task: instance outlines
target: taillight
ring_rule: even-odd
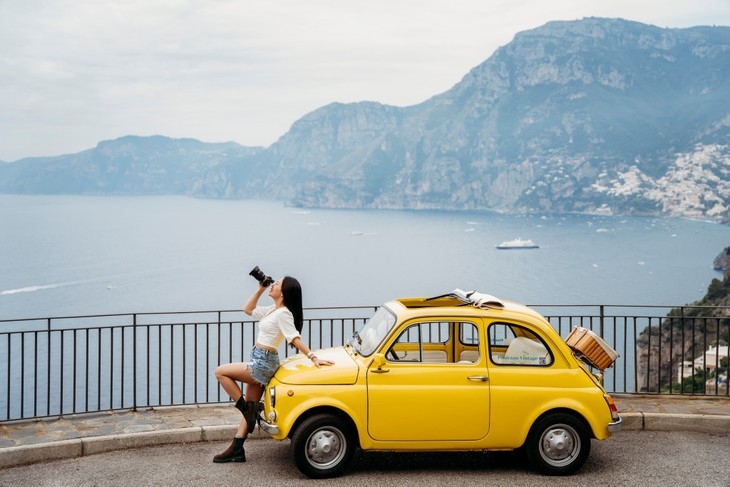
[[[609,407],[613,421],[617,421],[619,420],[619,416],[617,408],[615,403],[611,396],[608,394],[604,394],[604,398],[606,401]]]

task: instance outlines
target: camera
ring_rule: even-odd
[[[271,285],[275,281],[271,277],[266,275],[260,270],[258,266],[256,266],[250,271],[249,275],[253,277],[264,287]]]

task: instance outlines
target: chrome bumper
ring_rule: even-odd
[[[278,435],[279,431],[279,430],[278,426],[270,424],[265,420],[262,418],[259,419],[259,424],[260,428],[264,430],[264,431],[272,436]]]
[[[619,417],[618,421],[609,423],[608,426],[608,431],[612,433],[620,431],[622,428],[622,423],[623,421],[621,417]]]

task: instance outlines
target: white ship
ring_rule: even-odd
[[[499,249],[533,249],[540,247],[530,239],[524,240],[517,238],[517,239],[506,241],[496,246],[498,250]]]

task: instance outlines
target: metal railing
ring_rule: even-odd
[[[213,370],[221,363],[246,361],[256,338],[257,323],[239,311],[196,311],[192,312],[146,313],[62,317],[0,321],[0,421],[61,416],[70,414],[178,405],[228,402],[229,398],[214,379]],[[606,340],[621,356],[604,374],[604,384],[608,392],[727,395],[728,362],[716,353],[713,359],[706,350],[726,350],[730,328],[729,309],[714,307],[649,307],[602,305],[589,306],[535,305],[564,339],[575,325],[590,329]],[[341,345],[371,316],[376,306],[306,309],[302,337],[314,349]],[[279,352],[284,358],[297,351],[283,345]],[[701,371],[691,361],[703,356]]]
[[[730,338],[730,307],[718,306],[634,306],[612,305],[576,306],[536,306],[564,339],[576,325],[591,329],[605,340],[620,354],[620,358],[604,374],[604,387],[610,392],[703,395],[728,395],[728,379],[730,372],[727,355]],[[595,314],[586,314],[580,310],[594,308]],[[724,352],[725,358],[719,353],[707,353],[711,350]],[[555,314],[549,313],[556,310],[562,311]]]

